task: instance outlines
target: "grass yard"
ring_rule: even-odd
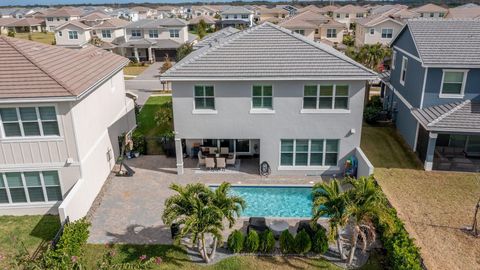
[[[34,41],[50,45],[52,45],[52,42],[55,40],[54,33],[50,32],[45,32],[47,33],[41,32],[35,32],[33,33],[16,33],[15,36],[17,38],[25,39],[29,40],[28,39],[29,34],[31,34],[32,38],[32,41]]]
[[[423,170],[421,165],[414,153],[406,148],[403,141],[392,127],[379,127],[366,125],[363,129],[362,140],[362,148],[375,167],[375,176],[392,205],[396,208],[399,216],[405,223],[406,228],[417,244],[421,249],[421,254],[428,269],[480,269],[480,240],[464,232],[462,228],[466,226],[471,226],[474,207],[480,195],[480,174],[470,173],[444,172],[427,172]]]
[[[4,256],[7,258],[14,254],[12,239],[13,235],[17,241],[22,241],[28,251],[32,254],[34,253],[36,249],[44,243],[45,244],[52,240],[59,228],[60,224],[58,216],[50,215],[44,216],[0,216],[0,255]],[[0,268],[4,269],[7,260],[0,260]]]
[[[129,75],[136,76],[140,74],[148,68],[148,65],[144,65],[146,66],[128,66],[124,67],[123,72],[124,70],[124,75]]]

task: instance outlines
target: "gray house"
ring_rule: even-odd
[[[359,174],[367,175],[372,172],[359,147],[361,135],[363,106],[366,81],[375,78],[376,74],[330,47],[311,41],[300,35],[270,23],[264,24],[227,36],[199,49],[182,60],[162,76],[162,80],[172,81],[173,105],[178,174],[184,173],[184,154],[198,160],[201,168],[202,161],[198,149],[211,153],[217,149],[234,159],[233,166],[253,165],[257,173],[260,164],[267,161],[272,174],[320,175],[342,173],[345,160],[355,155],[359,161]]]
[[[480,20],[455,20],[417,19],[409,21],[392,43],[393,51],[393,60],[390,77],[385,81],[387,88],[385,99],[385,105],[392,113],[393,118],[400,133],[408,144],[418,155],[424,163],[426,169],[476,171],[480,169],[480,37]]]

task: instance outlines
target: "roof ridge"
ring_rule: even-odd
[[[448,116],[452,114],[458,110],[462,108],[466,105],[472,102],[470,101],[472,100],[466,100],[456,106],[452,109],[441,115],[437,118],[431,121],[427,126],[432,126],[439,122]]]
[[[29,61],[38,68],[46,75],[51,78],[61,86],[68,92],[73,95],[75,95],[74,93],[67,84],[60,79],[53,75],[48,72],[46,68],[36,61],[32,59],[27,54],[24,50],[20,48],[12,42],[10,41],[15,39],[11,38],[3,36],[4,37],[0,37],[1,38],[8,44],[17,51],[26,59]],[[24,42],[28,42],[35,43],[37,42],[29,41],[21,41]]]
[[[305,37],[299,34],[294,34],[286,29],[274,24],[267,22],[266,22],[261,25],[266,24],[267,24],[283,32],[304,42],[319,49],[324,51],[329,54],[340,59],[363,69],[368,72],[370,72],[375,75],[377,74],[377,73],[365,67],[359,63],[349,57],[342,54],[331,47],[318,42],[316,42],[309,40]]]

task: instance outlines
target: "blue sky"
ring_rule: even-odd
[[[66,4],[100,4],[107,3],[111,4],[118,3],[143,3],[147,2],[152,3],[182,3],[191,2],[193,1],[179,0],[150,0],[152,1],[144,0],[0,0],[0,6],[17,5],[43,5]],[[233,0],[221,0],[223,1],[216,0],[204,1],[207,2],[230,2]],[[277,0],[269,0],[272,2],[279,1]]]

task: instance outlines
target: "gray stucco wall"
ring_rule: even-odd
[[[274,174],[327,174],[338,173],[343,164],[344,159],[355,153],[355,147],[359,146],[361,133],[365,81],[339,81],[334,83],[349,84],[349,104],[350,112],[344,113],[333,112],[308,114],[301,113],[303,98],[303,85],[310,84],[330,83],[318,81],[313,82],[299,81],[277,81],[260,83],[273,85],[273,103],[275,114],[250,114],[251,102],[252,82],[203,82],[197,84],[204,85],[215,85],[215,106],[218,114],[193,114],[193,95],[195,82],[176,82],[172,83],[173,95],[174,127],[178,138],[187,139],[260,139],[260,159],[269,163]],[[281,139],[340,139],[338,167],[330,167],[323,170],[286,170],[279,171],[279,152]],[[355,129],[355,134],[350,134],[350,129]]]

